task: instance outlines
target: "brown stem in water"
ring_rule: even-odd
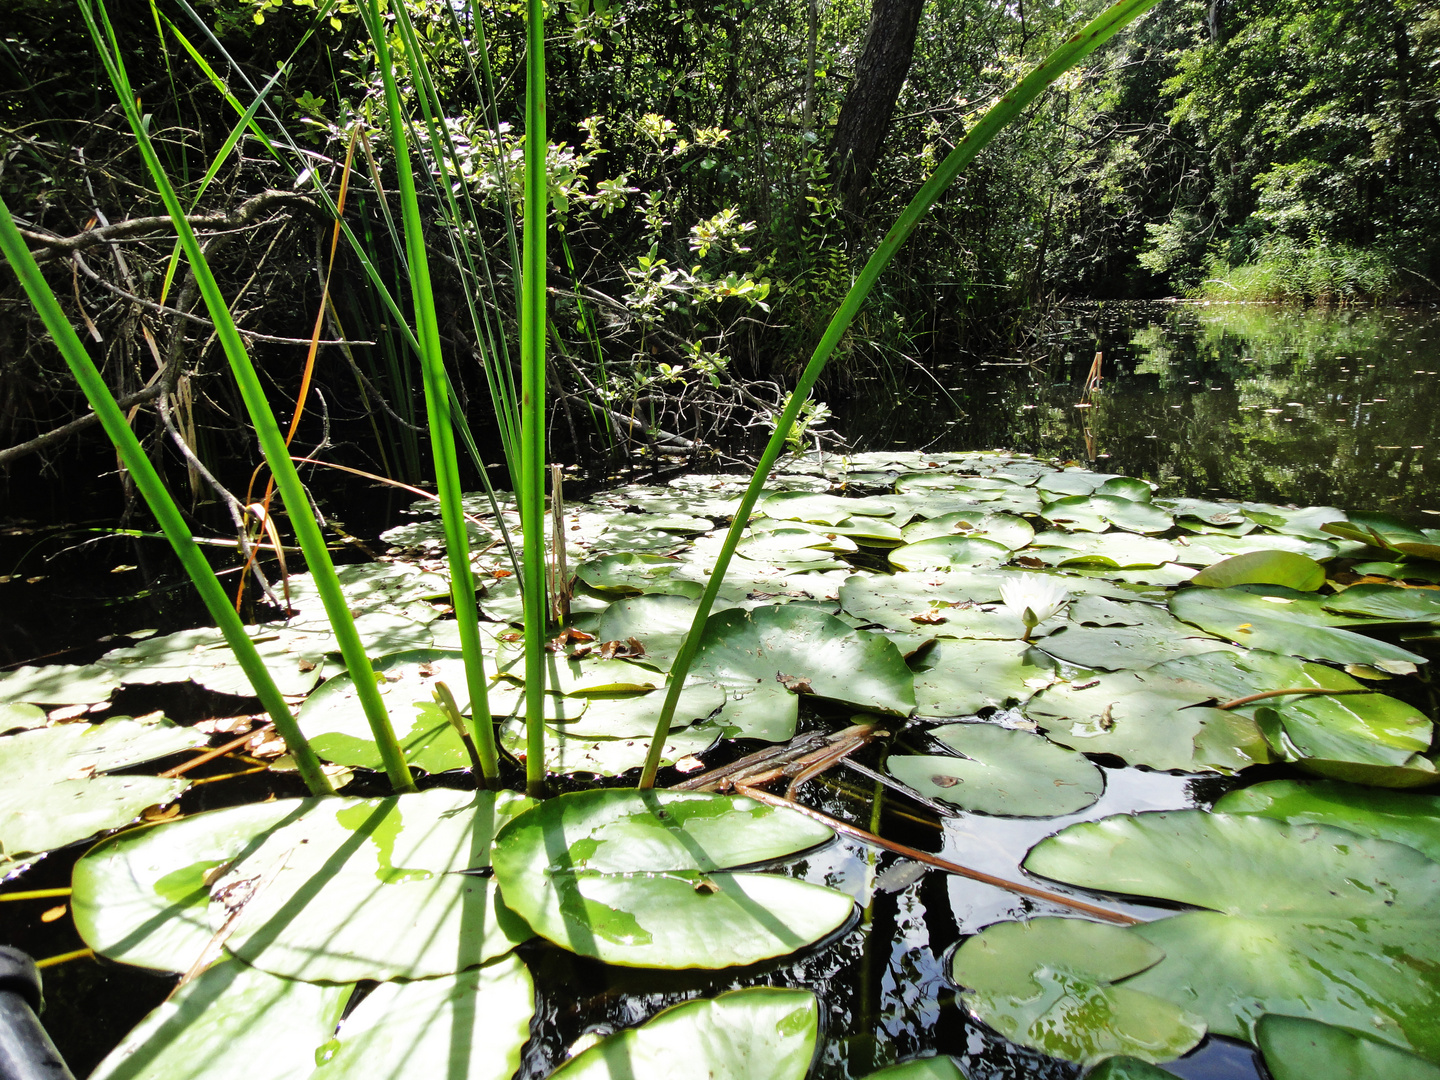
[[[1309,688],[1296,688],[1267,691],[1241,697],[1215,706],[1215,708],[1228,711],[1261,700],[1283,696],[1313,696],[1318,695],[1331,696],[1376,693],[1367,687],[1341,689]]]

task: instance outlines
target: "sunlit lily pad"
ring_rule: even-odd
[[[638,1027],[618,1032],[580,1053],[551,1074],[553,1080],[749,1080],[762,1075],[769,1080],[801,1080],[808,1074],[818,1030],[818,1006],[814,995],[806,990],[753,987],[672,1006]]]
[[[350,986],[322,986],[276,977],[230,959],[204,972],[150,1012],[90,1074],[94,1080],[203,1080],[307,1080],[316,1072],[317,1050],[330,1036],[351,993]]]
[[[737,797],[670,792],[611,789],[567,794],[546,801],[502,831],[496,843],[494,866],[509,903],[541,935],[578,953],[620,965],[674,968],[720,968],[787,954],[834,931],[849,917],[853,904],[848,895],[779,875],[725,873],[727,867],[774,860],[826,841],[830,830],[796,814]]]
[[[192,681],[216,692],[247,696],[255,692],[220,630],[207,627],[149,638],[137,644],[112,650],[97,662],[125,683],[176,683]],[[327,654],[336,647],[328,627],[296,630],[285,628],[259,630],[250,634],[263,661],[283,694],[300,695],[310,691],[326,672]]]
[[[1158,534],[1166,531],[1173,526],[1173,518],[1162,509],[1147,502],[1141,502],[1122,497],[1097,494],[1088,496],[1075,496],[1046,503],[1041,514],[1050,524],[1087,532],[1104,532],[1113,526],[1129,532],[1145,534]]]
[[[664,689],[646,693],[601,696],[592,701],[584,712],[556,724],[568,738],[645,738],[653,733],[666,695]],[[703,683],[686,686],[681,690],[672,722],[672,732],[714,715],[727,701],[726,692],[719,687]]]
[[[0,702],[0,734],[46,726],[47,715],[43,709],[38,706],[21,702]]]
[[[888,558],[891,564],[902,570],[914,571],[997,565],[1009,559],[1011,548],[988,539],[959,536],[942,536],[902,545],[890,551]]]
[[[971,510],[952,513],[922,520],[905,526],[902,532],[904,541],[908,544],[941,537],[958,537],[984,539],[1013,550],[1026,546],[1034,538],[1034,528],[1022,518],[1009,514],[992,513],[985,510]]]
[[[1056,531],[1048,531],[1037,535],[1032,545],[1019,554],[1037,559],[1046,565],[1095,564],[1120,568],[1158,566],[1175,559],[1175,546],[1169,542],[1130,533],[1076,534]]]
[[[1346,521],[1346,514],[1337,508],[1322,506],[1296,508],[1256,502],[1242,502],[1240,507],[1247,518],[1283,534],[1314,539],[1325,539],[1330,533],[1324,527],[1328,524]]]
[[[1300,1017],[1268,1014],[1260,1018],[1256,1026],[1257,1040],[1264,1056],[1267,1071],[1276,1080],[1440,1080],[1440,1067],[1397,1048],[1339,1027]]]
[[[188,780],[143,776],[109,776],[103,774],[206,744],[206,736],[163,720],[144,722],[127,719],[114,719],[98,725],[76,723],[22,732],[0,739],[0,865],[24,855],[43,852],[131,822],[147,807],[169,803],[189,786]]]
[[[1207,566],[1235,556],[1261,551],[1282,551],[1302,555],[1315,560],[1333,559],[1338,553],[1336,545],[1324,540],[1310,539],[1280,534],[1253,532],[1242,536],[1207,534],[1186,536],[1175,541],[1176,561],[1197,566]]]
[[[921,655],[914,664],[916,706],[919,714],[931,716],[960,716],[972,714],[988,707],[1001,707],[1024,702],[1055,679],[1054,666],[1045,655],[1024,642],[941,639]]]
[[[1251,583],[1282,585],[1302,592],[1318,590],[1325,582],[1325,568],[1308,556],[1294,552],[1277,550],[1250,551],[1204,567],[1191,580],[1194,585],[1221,589]]]
[[[931,735],[964,757],[929,755],[890,755],[886,764],[892,775],[929,798],[939,800],[969,811],[1024,817],[1050,817],[1073,813],[1097,801],[1104,788],[1103,775],[1079,753],[1061,748],[1041,736],[984,723],[950,724],[930,730]]]
[[[545,728],[545,768],[553,773],[613,776],[641,767],[646,759],[651,741],[648,733],[643,737],[601,738],[589,735],[569,734],[567,729],[546,723]],[[662,749],[661,764],[669,765],[684,757],[704,753],[721,734],[721,727],[702,724],[693,725],[672,730]],[[514,720],[502,724],[499,730],[499,743],[522,762],[527,756],[527,739],[524,721]]]
[[[1425,588],[1404,588],[1382,584],[1357,584],[1326,600],[1324,606],[1326,610],[1344,615],[1361,616],[1404,622],[1440,622],[1440,590]]]
[[[965,941],[955,955],[951,971],[956,982],[967,988],[963,995],[968,1008],[1007,1038],[1051,1055],[1088,1065],[1120,1053],[1150,1061],[1169,1061],[1194,1047],[1205,1034],[1204,1020],[1163,999],[1112,982],[1156,964],[1164,953],[1117,927],[1071,919],[1044,918],[1024,923],[1000,923]]]
[[[1433,1024],[1440,945],[1440,866],[1409,847],[1322,825],[1287,824],[1256,816],[1183,811],[1120,816],[1071,826],[1033,848],[1023,864],[1031,872],[1085,887],[1164,899],[1214,909],[1163,918],[1132,930],[1165,951],[1164,961],[1125,982],[1127,987],[1160,996],[1203,1016],[1213,1032],[1254,1041],[1253,1023],[1266,1012],[1300,1015],[1362,1029],[1387,1042],[1434,1060],[1440,1055],[1440,1030]]]
[[[1234,651],[1235,647],[1222,640],[1199,633],[1196,628],[1175,618],[1162,608],[1144,603],[1120,604],[1102,597],[1087,597],[1070,612],[1070,624],[1054,630],[1036,644],[1052,656],[1084,668],[1110,670],[1143,669],[1176,657],[1212,651]],[[1092,620],[1103,623],[1097,626],[1077,625]]]
[[[599,556],[582,564],[575,570],[579,579],[594,588],[621,594],[652,593],[671,593],[698,598],[703,590],[694,583],[672,580],[673,572],[681,565],[674,559],[636,553]]]
[[[913,676],[894,644],[882,638],[855,630],[834,617],[810,608],[783,606],[750,612],[734,609],[714,615],[708,622],[694,666],[694,675],[740,693],[759,686],[779,682],[796,690],[862,708],[905,715],[915,708]]]
[[[63,665],[23,666],[0,673],[0,703],[37,703],[49,705],[86,704],[106,701],[121,682],[109,668],[93,665]]]
[[[836,525],[848,518],[859,516],[890,517],[896,508],[882,499],[867,498],[861,499],[842,498],[834,495],[800,492],[781,492],[766,497],[757,506],[758,513],[777,519],[789,519],[827,525]]]
[[[1333,625],[1345,619],[1314,610],[1320,602],[1311,596],[1273,585],[1245,585],[1226,589],[1186,589],[1176,593],[1169,602],[1172,614],[1207,631],[1250,648],[1340,663],[1368,664],[1386,670],[1412,671],[1409,665],[1424,663],[1426,658],[1410,651]]]
[[[188,970],[214,934],[238,910],[224,945],[244,960],[272,973],[321,981],[427,976],[454,972],[503,953],[530,934],[500,903],[492,880],[455,872],[487,866],[495,829],[531,804],[516,793],[470,793],[436,789],[419,794],[382,799],[289,800],[214,812],[135,834],[125,834],[89,852],[76,867],[74,900],[77,926],[97,953],[167,970]]]

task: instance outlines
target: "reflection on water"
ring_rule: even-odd
[[[1076,304],[1054,321],[1045,338],[1043,355],[1034,361],[931,361],[937,381],[889,388],[877,377],[863,383],[855,404],[838,408],[837,428],[862,449],[929,447],[935,451],[1004,448],[1093,463],[1094,467],[1160,482],[1166,495],[1209,496],[1387,511],[1416,524],[1434,525],[1440,510],[1440,313],[1410,309],[1311,311],[1248,304]],[[1103,380],[1090,408],[1078,408],[1096,351],[1103,353]]]

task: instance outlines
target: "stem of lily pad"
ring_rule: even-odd
[[[1267,691],[1241,697],[1215,706],[1215,708],[1228,711],[1261,700],[1283,696],[1334,696],[1375,693],[1376,691],[1363,687],[1357,688],[1334,689],[1318,688],[1296,688]]]

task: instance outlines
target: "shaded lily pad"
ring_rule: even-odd
[[[1425,588],[1404,588],[1390,585],[1362,583],[1355,585],[1324,601],[1325,610],[1339,614],[1405,622],[1440,622],[1440,590]]]
[[[132,646],[111,650],[97,662],[125,683],[177,683],[191,681],[219,693],[250,696],[255,692],[220,630],[208,627],[153,637]],[[328,653],[335,647],[328,625],[309,629],[258,628],[251,635],[257,650],[283,695],[303,695],[312,689],[325,673]]]
[[[1177,1074],[1124,1054],[1106,1059],[1084,1074],[1083,1080],[1175,1080]]]
[[[727,867],[767,861],[796,853],[830,838],[830,830],[798,815],[739,797],[658,791],[611,789],[566,794],[546,801],[511,824],[497,839],[493,865],[511,906],[541,935],[577,953],[621,965],[672,968],[720,968],[787,954],[832,932],[848,918],[854,904],[848,895],[779,875],[722,873]]]
[[[1080,754],[1057,746],[1044,737],[984,723],[948,724],[929,733],[964,757],[929,755],[891,755],[886,766],[895,777],[926,796],[970,811],[1024,817],[1048,817],[1074,813],[1096,802],[1105,785],[1100,771]]]
[[[1267,1014],[1256,1025],[1257,1041],[1263,1053],[1267,1070],[1275,1080],[1440,1080],[1440,1067],[1397,1048],[1338,1027],[1301,1017]]]
[[[803,683],[785,683],[817,696],[887,713],[907,714],[915,708],[913,677],[896,647],[888,640],[853,629],[837,618],[810,608],[785,606],[748,612],[734,609],[714,615],[708,623],[694,665],[694,675],[741,693],[756,687],[792,679]]]
[[[102,774],[206,744],[206,737],[192,729],[177,727],[167,721],[145,722],[115,718],[99,725],[77,723],[26,731],[0,739],[0,866],[17,857],[46,851],[134,821],[147,807],[169,803],[190,785],[186,780],[144,776],[108,776]]]
[[[1254,1041],[1253,1024],[1267,1011],[1357,1026],[1392,1044],[1434,1060],[1440,1053],[1440,1032],[1433,1023],[1440,955],[1440,866],[1409,847],[1321,825],[1291,825],[1256,816],[1184,811],[1121,816],[1073,825],[1033,848],[1023,865],[1032,872],[1077,885],[1213,908],[1160,919],[1131,930],[1164,950],[1165,960],[1127,981],[1125,986],[1163,997],[1203,1016],[1213,1032]]]
[[[1312,596],[1272,585],[1245,585],[1226,589],[1187,589],[1176,593],[1170,600],[1170,610],[1179,618],[1249,648],[1339,663],[1367,664],[1386,670],[1412,671],[1409,665],[1424,663],[1426,657],[1331,624],[1342,619],[1317,610],[1320,602]]]
[[[1000,923],[965,941],[955,955],[951,969],[955,981],[966,987],[964,1001],[982,1020],[1013,1041],[1071,1061],[1089,1065],[1120,1053],[1148,1061],[1172,1060],[1195,1046],[1205,1034],[1204,1020],[1164,999],[1112,982],[1154,965],[1164,953],[1118,928],[1074,919],[1045,918],[1023,923]]]
[[[1002,707],[1023,702],[1055,680],[1054,664],[1025,642],[941,639],[925,652],[914,665],[917,713],[930,716],[960,716],[972,714],[988,707]]]
[[[967,1080],[966,1075],[950,1056],[938,1055],[895,1064],[868,1075],[864,1080]]]
[[[818,1008],[814,994],[804,990],[757,987],[726,992],[715,998],[690,1001],[666,1009],[641,1026],[616,1033],[580,1053],[551,1074],[552,1080],[750,1080],[760,1075],[775,1080],[803,1080],[809,1069],[818,1032]]]

